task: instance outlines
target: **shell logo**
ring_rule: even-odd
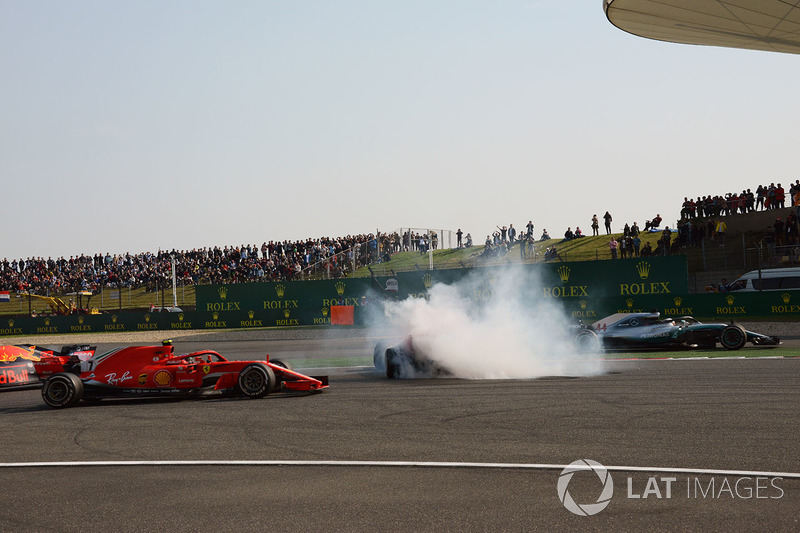
[[[154,375],[153,380],[157,386],[163,387],[167,386],[171,383],[172,379],[172,374],[165,370],[161,370]]]

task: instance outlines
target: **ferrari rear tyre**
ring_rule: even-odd
[[[746,331],[740,326],[732,324],[723,328],[720,334],[719,341],[723,347],[729,350],[738,350],[745,346],[747,339]]]
[[[250,398],[261,398],[271,392],[276,380],[274,373],[270,368],[264,365],[255,363],[247,366],[239,373],[238,383],[240,391],[246,396]]]
[[[72,407],[77,405],[83,395],[83,382],[74,374],[67,372],[55,374],[46,380],[42,389],[42,396],[46,404],[53,408],[61,408]]]

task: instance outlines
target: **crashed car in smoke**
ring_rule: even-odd
[[[96,355],[75,365],[63,365],[52,359],[43,359],[33,363],[37,373],[43,381],[42,396],[47,405],[54,408],[73,407],[81,401],[96,402],[104,398],[138,398],[167,396],[187,398],[211,395],[238,395],[257,399],[278,390],[314,392],[328,388],[328,376],[312,377],[293,371],[288,364],[275,359],[241,361],[228,359],[209,349],[176,356],[171,341],[166,341],[160,346],[126,346]]]
[[[410,335],[395,344],[390,344],[384,341],[377,343],[374,349],[374,365],[376,369],[390,379],[402,379],[426,377],[439,377],[452,376],[451,372],[440,363],[428,356],[414,343],[413,339]]]
[[[718,344],[729,350],[739,350],[749,342],[757,346],[776,346],[781,343],[778,337],[764,335],[746,330],[741,326],[733,323],[703,323],[691,317],[686,316],[678,318],[662,318],[657,311],[647,313],[619,313],[611,315],[579,329],[575,337],[575,342],[581,349],[640,350],[711,349]]]
[[[62,347],[61,351],[27,344],[7,345],[0,346],[0,391],[7,390],[13,390],[40,387],[43,382],[35,369],[35,364],[44,360],[61,368],[72,365],[79,364],[81,360],[86,360],[94,355],[96,347],[85,345],[71,345]]]

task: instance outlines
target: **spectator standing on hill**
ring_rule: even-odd
[[[762,211],[764,209],[765,195],[765,190],[763,186],[759,184],[756,191],[756,202],[755,207],[758,211],[760,206]]]
[[[766,196],[765,205],[767,209],[773,209],[776,207],[775,196],[775,187],[774,183],[771,183],[766,192]]]
[[[459,227],[456,233],[457,237],[457,248],[462,248],[462,237],[463,233],[461,229]]]
[[[662,235],[661,242],[663,246],[663,255],[668,255],[670,250],[671,242],[671,231],[668,226],[665,226],[664,230],[662,231]]]
[[[596,214],[594,214],[591,220],[592,236],[598,236],[599,234],[599,223],[598,218]]]
[[[620,258],[626,258],[628,255],[629,251],[627,243],[627,237],[623,236],[618,242],[618,247]]]
[[[612,260],[617,258],[617,254],[618,242],[612,237],[609,243],[610,253],[611,251],[611,256]]]
[[[513,245],[516,239],[517,234],[516,230],[513,226],[513,224],[509,224],[508,235],[508,241],[510,245]]]
[[[500,231],[501,242],[506,242],[507,238],[507,232],[508,230],[506,226],[503,226],[501,229],[498,225],[497,227]]]
[[[785,191],[780,182],[775,189],[775,197],[776,209],[781,209],[785,207]]]
[[[638,222],[634,222],[630,229],[630,236],[635,237],[640,233],[640,229],[637,223]]]
[[[611,234],[611,227],[612,217],[608,211],[606,211],[603,217],[605,222],[605,228],[608,236]]]
[[[534,226],[532,222],[530,220],[526,226],[526,233],[528,237],[532,237],[533,235]]]
[[[685,197],[682,206],[682,214],[684,218],[690,219],[695,217],[696,213],[696,206],[695,202],[687,197]]]
[[[632,242],[633,252],[634,256],[637,257],[640,255],[640,250],[641,240],[637,235],[632,238]]]

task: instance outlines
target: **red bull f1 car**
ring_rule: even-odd
[[[657,311],[647,313],[618,313],[604,318],[578,331],[575,340],[579,347],[587,349],[600,348],[611,350],[638,350],[714,349],[718,344],[727,350],[738,350],[744,347],[748,342],[757,346],[776,346],[781,343],[778,337],[765,335],[745,330],[742,326],[731,323],[703,323],[691,317],[669,318],[662,318]]]
[[[54,408],[72,407],[82,400],[92,403],[106,398],[178,396],[191,397],[214,395],[238,395],[251,398],[260,398],[275,391],[319,391],[328,387],[328,376],[312,377],[293,371],[289,364],[276,360],[246,361],[228,360],[217,352],[206,350],[180,355],[174,354],[174,347],[168,342],[160,346],[133,346],[118,348],[72,365],[60,365],[51,360],[33,362],[37,373],[43,381],[42,396],[47,405]]]
[[[60,351],[26,344],[0,346],[0,390],[14,390],[27,388],[40,387],[42,382],[35,369],[35,364],[44,360],[58,367],[77,364],[83,360],[87,360],[94,355],[96,347],[85,345],[78,345],[64,346]]]
[[[376,369],[390,379],[402,379],[452,376],[451,372],[443,365],[427,355],[414,343],[412,336],[408,336],[396,344],[389,344],[385,342],[379,342],[374,349],[374,365]]]

